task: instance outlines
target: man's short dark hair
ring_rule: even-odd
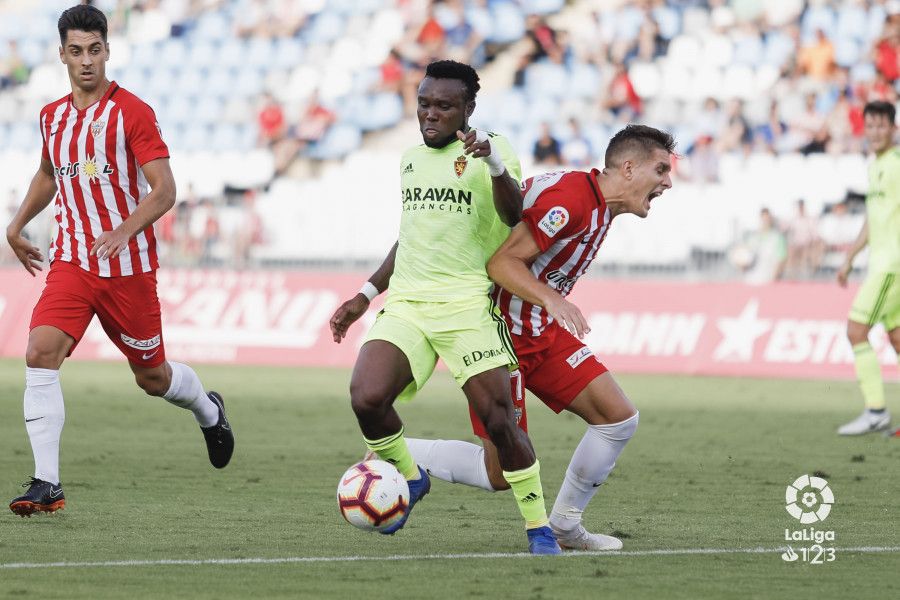
[[[94,6],[81,4],[64,11],[58,21],[58,28],[61,44],[65,44],[68,31],[75,30],[89,32],[99,32],[103,41],[107,41],[108,26],[106,17],[103,12]]]
[[[896,113],[896,108],[894,104],[886,101],[871,101],[866,104],[863,112],[864,116],[873,115],[881,115],[887,117],[891,123],[895,123]]]
[[[450,60],[443,60],[433,62],[427,65],[425,76],[440,79],[456,79],[462,81],[466,88],[466,102],[474,101],[477,93],[480,89],[479,78],[475,70],[469,65]]]
[[[638,152],[644,156],[648,155],[655,149],[664,149],[670,154],[674,154],[676,143],[672,135],[667,132],[647,126],[630,124],[613,136],[608,145],[605,155],[605,167],[611,167],[617,164],[621,155],[627,152]]]

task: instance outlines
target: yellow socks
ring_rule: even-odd
[[[868,341],[853,346],[854,358],[856,373],[865,403],[866,409],[884,409],[886,405],[880,365],[876,353]]]
[[[404,430],[402,427],[399,432],[393,435],[377,440],[371,440],[364,438],[365,443],[370,450],[378,454],[381,459],[394,465],[407,480],[412,480],[419,479],[420,476],[418,468],[407,446],[404,436]]]
[[[526,522],[526,528],[531,529],[544,526],[549,523],[547,516],[540,478],[540,465],[537,459],[532,466],[516,471],[503,471],[503,476],[510,485],[520,511]]]

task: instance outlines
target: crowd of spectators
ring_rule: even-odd
[[[595,93],[583,102],[567,98],[549,125],[551,138],[563,147],[570,129],[567,120],[575,112],[586,128],[603,124],[606,132],[627,121],[640,120],[673,128],[686,158],[680,166],[683,178],[713,182],[718,180],[717,158],[724,153],[846,153],[863,151],[862,108],[870,100],[897,102],[900,85],[900,0],[637,0],[621,3],[614,10],[598,0],[585,18],[558,22],[542,18],[529,21],[528,47],[524,52],[513,84],[530,94],[527,83],[529,67],[551,64],[561,65],[574,78],[586,72],[596,76]],[[686,85],[683,78],[710,72],[720,85],[722,74],[739,67],[745,70],[736,75],[752,78],[767,68],[775,74],[770,86],[760,94],[730,95],[732,87],[712,84],[708,97],[694,98],[690,92],[674,97],[670,83]],[[603,147],[594,143],[594,163],[602,154]]]
[[[517,20],[498,17],[511,6],[521,19],[523,7],[549,4],[520,0],[365,0],[367,17],[323,0],[94,0],[110,16],[110,36],[137,46],[186,40],[189,48],[207,38],[222,51],[230,40],[243,40],[249,52],[262,40],[282,49],[282,41],[302,44],[302,66],[287,64],[270,71],[258,95],[242,98],[231,112],[252,129],[251,144],[271,152],[275,177],[309,173],[301,166],[318,160],[314,151],[331,133],[372,108],[358,100],[378,94],[393,97],[408,117],[415,112],[415,89],[429,61],[448,57],[483,67],[501,52],[509,52],[507,93],[520,93],[528,100],[497,129],[510,136],[523,154],[530,152],[537,168],[586,168],[600,164],[609,134],[625,122],[641,121],[673,130],[679,142],[678,178],[700,182],[719,182],[722,155],[853,153],[864,152],[862,106],[871,99],[897,102],[900,85],[900,0],[582,0],[570,3],[563,14],[526,15],[516,38],[497,31]],[[177,209],[160,224],[170,257],[178,264],[246,263],[265,237],[253,205],[258,188],[198,194],[184,185]],[[766,240],[784,236],[784,265],[778,276],[807,277],[826,268],[838,244],[828,239],[853,236],[837,229],[855,225],[859,212],[839,203],[822,215],[808,216],[800,205],[794,218],[762,216]],[[374,32],[391,41],[377,60],[354,54],[349,63],[370,65],[352,73],[353,83],[338,95],[328,79],[317,76],[304,83],[317,59],[326,73],[346,42],[376,23],[397,33]],[[36,64],[33,45],[7,38],[0,49],[0,95],[27,84]],[[757,80],[770,70],[775,75],[754,94],[733,94],[734,86],[703,86],[697,77],[704,69],[717,72],[720,79],[737,66]],[[489,97],[483,91],[477,115],[486,114]],[[542,111],[534,109],[542,94],[551,94]],[[289,81],[275,76],[284,68],[294,68]],[[301,84],[302,94],[285,95],[285,88]],[[543,78],[554,71],[568,74],[564,79]],[[352,138],[344,152],[358,146],[360,138]],[[215,70],[218,56],[203,71]],[[226,29],[209,32],[211,22]],[[161,121],[174,111],[161,110]],[[390,15],[378,21],[376,11]]]
[[[803,198],[795,202],[794,213],[781,219],[776,218],[768,207],[761,208],[758,227],[744,233],[739,241],[729,250],[729,258],[732,265],[742,273],[745,281],[752,284],[764,284],[784,279],[795,280],[806,280],[832,275],[839,266],[858,235],[864,222],[864,208],[861,202],[846,200],[825,207],[821,215],[808,214]]]

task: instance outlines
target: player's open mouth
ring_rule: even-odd
[[[648,204],[650,202],[654,199],[658,197],[663,193],[659,191],[655,191],[650,193],[647,197]]]

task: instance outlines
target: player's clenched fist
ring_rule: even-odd
[[[457,131],[457,138],[464,143],[463,149],[465,154],[470,155],[476,158],[483,158],[487,164],[491,177],[497,177],[503,174],[505,167],[500,156],[494,152],[491,144],[490,137],[486,132],[472,129],[465,133],[460,130]]]

